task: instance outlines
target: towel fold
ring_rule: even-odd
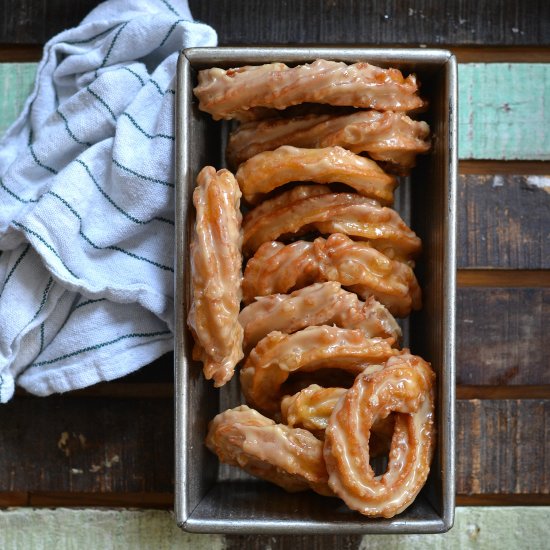
[[[77,28],[62,32],[46,44],[33,91],[22,112],[0,143],[0,378],[0,403],[11,399],[16,383],[37,396],[63,392],[120,377],[141,367],[173,348],[174,146],[174,122],[175,76],[178,53],[183,47],[216,45],[216,34],[209,26],[193,21],[185,0],[108,0],[92,11]]]

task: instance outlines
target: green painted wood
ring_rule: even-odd
[[[112,550],[116,549],[153,550],[220,550],[224,548],[223,537],[211,535],[193,535],[182,532],[177,526],[173,515],[169,512],[149,510],[60,509],[40,509],[20,508],[0,512],[0,548],[7,550],[31,549],[36,550],[60,550],[91,549]]]
[[[461,159],[520,160],[550,160],[550,64],[517,64],[459,64],[459,155]],[[0,134],[15,120],[32,86],[36,69],[36,63],[0,63]]]
[[[550,160],[550,154],[550,64],[517,64],[496,63],[492,64],[464,64],[459,66],[459,155],[461,159],[522,160]]]
[[[2,134],[17,117],[22,109],[26,99],[29,95],[33,87],[37,64],[35,63],[0,63],[0,134]]]
[[[224,537],[213,535],[192,535],[181,532],[176,526],[173,516],[170,512],[146,510],[64,509],[38,509],[20,508],[0,512],[0,547],[4,550],[18,550],[26,547],[35,550],[65,550],[93,548],[110,549],[119,548],[169,550],[220,550],[224,548],[239,548],[284,550],[319,547],[310,543],[322,537],[308,538],[310,544],[303,546],[304,537],[246,537],[248,545],[234,546],[242,537]],[[455,525],[451,531],[442,535],[379,535],[360,537],[330,537],[348,541],[345,547],[349,550],[463,550],[489,548],[529,548],[533,550],[547,548],[549,507],[458,507],[456,511]]]

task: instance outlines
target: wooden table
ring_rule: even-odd
[[[414,3],[352,0],[288,0],[279,2],[254,0],[190,0],[193,16],[214,26],[218,32],[220,45],[328,44],[332,45],[449,47],[459,59],[459,146],[457,369],[457,503],[461,506],[550,505],[550,372],[548,327],[550,323],[550,34],[550,3],[546,0],[493,2],[486,0],[447,1],[423,0]],[[0,406],[0,502],[1,506],[171,508],[173,500],[173,386],[171,354],[138,372],[121,380],[61,396],[34,398],[19,392],[9,404]],[[0,25],[0,129],[12,121],[30,89],[42,45],[51,35],[76,24],[97,2],[93,0],[5,1]],[[335,537],[227,537],[228,548],[326,548],[358,548],[360,537]]]

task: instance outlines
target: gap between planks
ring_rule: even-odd
[[[172,382],[152,383],[147,382],[133,383],[111,381],[71,392],[71,397],[127,399],[164,399],[171,402],[174,395],[174,386]],[[550,399],[550,385],[512,385],[508,386],[492,385],[458,385],[456,391],[459,400],[483,399],[488,400],[511,399]],[[29,394],[18,388],[15,394],[20,398],[37,399]]]
[[[460,400],[471,400],[475,399],[492,400],[520,399],[524,400],[529,399],[550,399],[550,385],[511,385],[507,386],[495,385],[457,385],[456,390],[456,398]]]
[[[457,286],[461,288],[470,287],[487,287],[510,288],[545,288],[550,287],[550,270],[524,270],[494,269],[477,269],[459,269],[457,272]]]
[[[459,160],[458,169],[459,174],[464,175],[550,175],[550,162],[546,161],[496,160]]]
[[[0,508],[19,506],[36,507],[119,507],[166,509],[171,509],[174,505],[174,493],[148,492],[122,493],[78,492],[61,491],[55,492],[30,492],[0,492]]]
[[[423,48],[449,49],[456,55],[458,62],[463,63],[550,63],[550,47],[531,47],[460,46],[433,44],[410,44],[405,47],[425,49]],[[0,44],[0,62],[31,62],[40,61],[42,54],[42,45]],[[404,44],[382,44],[386,47],[404,48]],[[340,47],[349,48],[350,44],[329,44],[333,47]],[[380,44],[364,44],[364,47],[380,47]],[[319,46],[319,44],[306,44],[309,46]],[[299,46],[307,46],[304,43]],[[243,43],[243,47],[248,45]]]
[[[174,505],[174,495],[170,493],[145,492],[141,493],[55,492],[0,492],[0,508],[17,507],[93,507],[126,508],[172,509]],[[457,506],[535,506],[550,505],[550,494],[457,494],[456,499]]]

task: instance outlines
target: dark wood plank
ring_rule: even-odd
[[[38,0],[4,0],[2,10],[2,17],[0,21],[0,43],[7,44],[11,43],[24,44],[43,44],[50,38],[65,29],[76,26],[91,10],[99,4],[101,0],[72,0],[68,2],[61,0],[49,0],[45,2]]]
[[[537,46],[550,45],[550,5],[544,0],[522,2],[518,0],[453,0],[443,3],[438,0],[420,0],[412,4],[400,2],[349,0],[288,0],[284,2],[263,2],[259,0],[190,0],[193,16],[212,25],[218,32],[221,44],[262,44],[335,43],[359,45],[406,44],[446,45],[450,44],[510,46],[531,45]],[[0,25],[0,43],[41,44],[62,30],[76,25],[100,1],[96,0],[74,0],[68,3],[63,0],[5,0]]]
[[[90,399],[69,395],[44,398],[18,397],[0,408],[0,449],[0,491],[55,491],[115,493],[173,492],[173,399],[106,399],[101,397]]]
[[[457,493],[466,495],[487,494],[550,494],[550,400],[474,400],[457,402],[457,430],[456,434],[457,462]]]
[[[550,177],[535,175],[468,175],[459,175],[458,204],[458,267],[522,269],[550,269]]]
[[[546,328],[550,322],[550,288],[525,289],[491,288],[462,288],[457,291],[457,383],[468,385],[506,385],[525,384],[537,385],[550,383],[550,364],[547,349],[548,336]]]
[[[51,506],[133,506],[163,508],[171,506],[173,490],[172,400],[116,400],[56,397],[52,398],[19,398],[0,409],[0,420],[4,427],[0,434],[0,444],[3,451],[0,460],[0,506],[18,505]],[[550,495],[550,399],[486,400],[459,400],[457,404],[457,493],[466,496],[487,495],[498,505],[498,495],[503,495],[504,504],[509,495],[522,495],[526,502],[530,495]]]
[[[217,28],[221,44],[337,43],[358,45],[387,44],[428,44],[542,45],[550,43],[550,5],[543,0],[526,3],[510,0],[470,0],[441,2],[437,0],[424,0],[411,3],[379,0],[367,2],[360,0],[289,0],[285,2],[263,2],[259,0],[222,0],[214,1],[190,0],[193,16]]]

